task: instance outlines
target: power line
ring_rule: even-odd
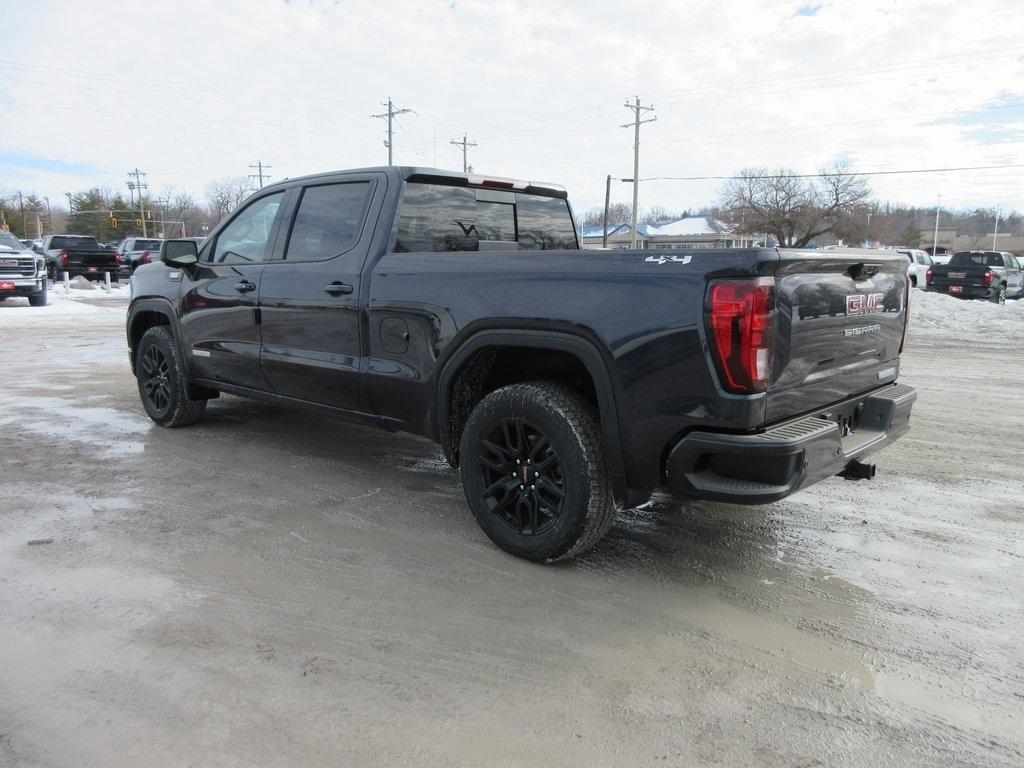
[[[254,164],[250,164],[249,168],[257,171],[257,174],[249,174],[249,178],[254,179],[258,179],[259,188],[262,189],[264,185],[264,179],[270,180],[269,174],[265,174],[265,170],[269,169],[272,167],[264,164],[259,160]]]
[[[455,139],[451,140],[450,144],[460,147],[463,155],[463,172],[467,173],[469,168],[468,163],[468,147],[476,147],[478,143],[469,141],[465,132],[461,140]]]
[[[823,176],[838,177],[895,175],[954,172],[1024,168],[1024,163],[1016,164],[916,169],[855,172],[816,173],[806,174],[781,174],[740,176],[732,175],[679,177],[673,176],[647,177],[639,180],[643,181],[660,181],[664,180],[677,181],[736,180],[750,180],[819,178]]]
[[[622,128],[634,127],[634,163],[631,238],[631,248],[635,249],[637,239],[636,234],[638,207],[639,157],[640,124],[656,121],[657,116],[641,120],[641,114],[645,112],[653,112],[655,108],[651,106],[642,106],[638,95],[633,104],[627,102],[623,105],[634,112],[634,119],[633,123],[621,125]]]
[[[394,118],[399,115],[410,113],[415,114],[413,110],[405,108],[400,109],[396,109],[390,96],[386,102],[387,112],[370,116],[374,119],[387,119],[387,138],[384,143],[388,150],[388,164],[390,167],[393,163],[393,128]]]

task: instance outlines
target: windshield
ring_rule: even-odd
[[[21,242],[15,237],[9,233],[0,233],[0,248],[14,250],[19,252],[25,250],[25,248]]]

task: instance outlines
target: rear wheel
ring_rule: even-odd
[[[998,304],[1004,305],[1006,301],[1006,295],[1007,291],[1005,285],[1000,285],[997,289],[995,293],[991,298],[991,301]]]
[[[546,562],[573,557],[590,548],[605,535],[614,518],[615,508],[609,483],[603,439],[595,408],[577,392],[565,386],[544,382],[506,386],[486,396],[471,413],[463,435],[461,453],[461,474],[466,498],[480,526],[496,545],[517,557]]]
[[[152,420],[163,426],[170,427],[186,426],[198,420],[205,410],[206,400],[191,401],[187,397],[185,387],[186,375],[185,368],[172,333],[165,325],[148,329],[143,335],[136,351],[136,374],[140,396],[145,409]]]

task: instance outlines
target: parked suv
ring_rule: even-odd
[[[186,240],[165,241],[160,262],[137,268],[127,320],[127,340],[143,406],[154,422],[179,427],[199,419],[209,399],[223,392],[302,407],[390,430],[424,435],[438,442],[450,464],[460,468],[464,492],[478,523],[498,546],[523,558],[546,561],[578,555],[604,536],[618,507],[641,504],[661,485],[683,498],[766,504],[836,474],[857,479],[873,476],[875,466],[861,461],[907,431],[915,390],[896,383],[907,322],[907,261],[894,251],[738,249],[676,251],[668,257],[641,250],[581,251],[565,191],[554,185],[391,166],[292,179],[261,189],[215,230],[201,248]]]
[[[933,264],[933,259],[928,253],[920,249],[900,248],[896,248],[897,251],[907,257],[909,262],[908,275],[912,286],[924,290],[927,286],[927,274],[928,270]]]

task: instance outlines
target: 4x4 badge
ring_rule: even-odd
[[[674,255],[670,256],[650,256],[646,257],[645,262],[655,263],[661,265],[667,262],[672,262],[684,265],[690,263],[692,256],[688,255],[680,257]]]

